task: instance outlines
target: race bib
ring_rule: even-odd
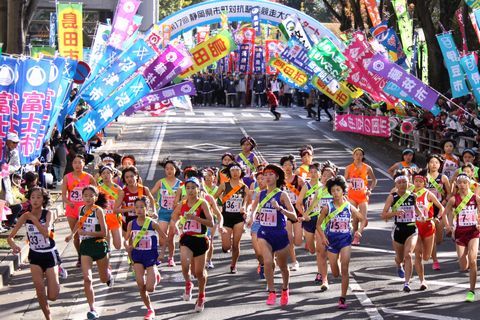
[[[326,206],[334,199],[332,198],[322,198],[320,201],[320,203],[321,207]]]
[[[365,184],[363,179],[359,178],[351,178],[350,183],[351,181],[352,186],[352,190],[363,190],[365,188]]]
[[[89,217],[90,218],[87,218],[82,227],[82,230],[86,232],[96,232],[95,227],[98,219]],[[93,238],[90,236],[80,236],[81,241],[82,240],[84,239]]]
[[[230,198],[225,204],[225,211],[231,213],[236,213],[240,212],[240,210],[243,200],[242,198]]]
[[[397,222],[406,223],[410,223],[415,221],[415,207],[413,206],[401,206],[399,209],[399,211],[403,211],[403,213],[401,215],[397,216],[396,220]]]
[[[262,226],[275,227],[277,226],[277,210],[272,208],[262,208],[260,213],[259,220],[259,221]]]
[[[286,191],[289,198],[292,204],[295,204],[297,200],[297,195],[289,189],[287,187]]]
[[[349,233],[350,231],[350,219],[346,217],[335,217],[330,223],[330,232],[337,233]]]
[[[175,195],[170,195],[167,190],[161,190],[161,201],[160,206],[165,209],[169,210],[173,210],[174,209],[174,205]]]
[[[83,187],[75,187],[70,193],[70,200],[73,202],[79,203],[83,201],[82,190],[83,192]]]
[[[446,159],[443,165],[443,171],[442,173],[448,177],[450,179],[452,178],[454,174],[458,167],[456,163],[452,161]]]
[[[202,230],[201,229],[201,225],[198,221],[192,220],[187,220],[185,223],[183,230],[184,233],[188,233],[187,232],[200,234]]]
[[[145,235],[140,239],[136,247],[134,248],[137,250],[151,250],[152,248],[152,238],[148,235],[149,231],[147,231]],[[140,230],[136,230],[132,232],[132,236],[134,240],[136,236],[140,231]]]
[[[31,224],[28,224],[27,230],[28,234],[29,245],[31,249],[35,250],[39,250],[49,248],[50,246],[50,240],[49,238],[45,238],[40,232],[35,225]]]
[[[108,200],[107,203],[107,207],[105,209],[105,213],[108,214],[113,214],[114,212],[114,210],[115,200]]]
[[[460,212],[460,213],[458,217],[459,225],[460,226],[464,227],[469,226],[476,226],[477,224],[477,210],[475,209],[465,209]]]

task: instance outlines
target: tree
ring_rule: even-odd
[[[181,9],[191,5],[194,4],[200,3],[206,1],[204,0],[159,0],[160,5],[159,8],[159,18],[160,20],[176,12]]]
[[[38,6],[39,0],[0,0],[0,42],[4,43],[5,52],[15,54],[21,54],[25,52],[26,42],[26,32],[32,20],[33,14]]]

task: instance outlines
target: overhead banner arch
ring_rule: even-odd
[[[302,12],[292,8],[278,3],[261,0],[213,0],[187,7],[163,19],[156,24],[160,27],[165,26],[170,26],[171,30],[170,40],[178,37],[183,33],[197,27],[221,22],[221,14],[224,13],[228,16],[229,21],[234,21],[251,22],[251,11],[253,7],[259,7],[260,11],[260,19],[262,23],[266,23],[277,27],[284,19],[293,14],[298,17],[304,29],[313,43],[317,43],[321,39],[325,37],[329,38],[340,48],[344,47],[343,43],[327,28],[321,23],[310,16]]]

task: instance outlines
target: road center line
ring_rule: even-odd
[[[165,120],[165,123],[162,124],[159,132],[159,136],[157,133],[155,136],[155,140],[157,140],[151,162],[147,177],[147,181],[153,180],[156,171],[157,165],[158,160],[162,146],[163,141],[165,134],[167,125],[166,121],[168,120],[168,115]]]
[[[350,277],[350,288],[351,290],[355,295],[371,319],[379,320],[383,318],[378,311],[378,310],[370,299],[353,277]]]

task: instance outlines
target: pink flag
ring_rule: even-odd
[[[367,116],[363,115],[343,114],[336,114],[335,118],[335,122],[334,131],[341,131],[357,133],[364,135],[384,137],[389,137],[391,133],[390,130],[390,124],[388,116]]]
[[[109,45],[121,50],[123,42],[130,36],[128,34],[130,26],[133,24],[133,19],[136,13],[141,2],[140,0],[119,0],[113,22],[112,28],[112,32],[109,39]]]

